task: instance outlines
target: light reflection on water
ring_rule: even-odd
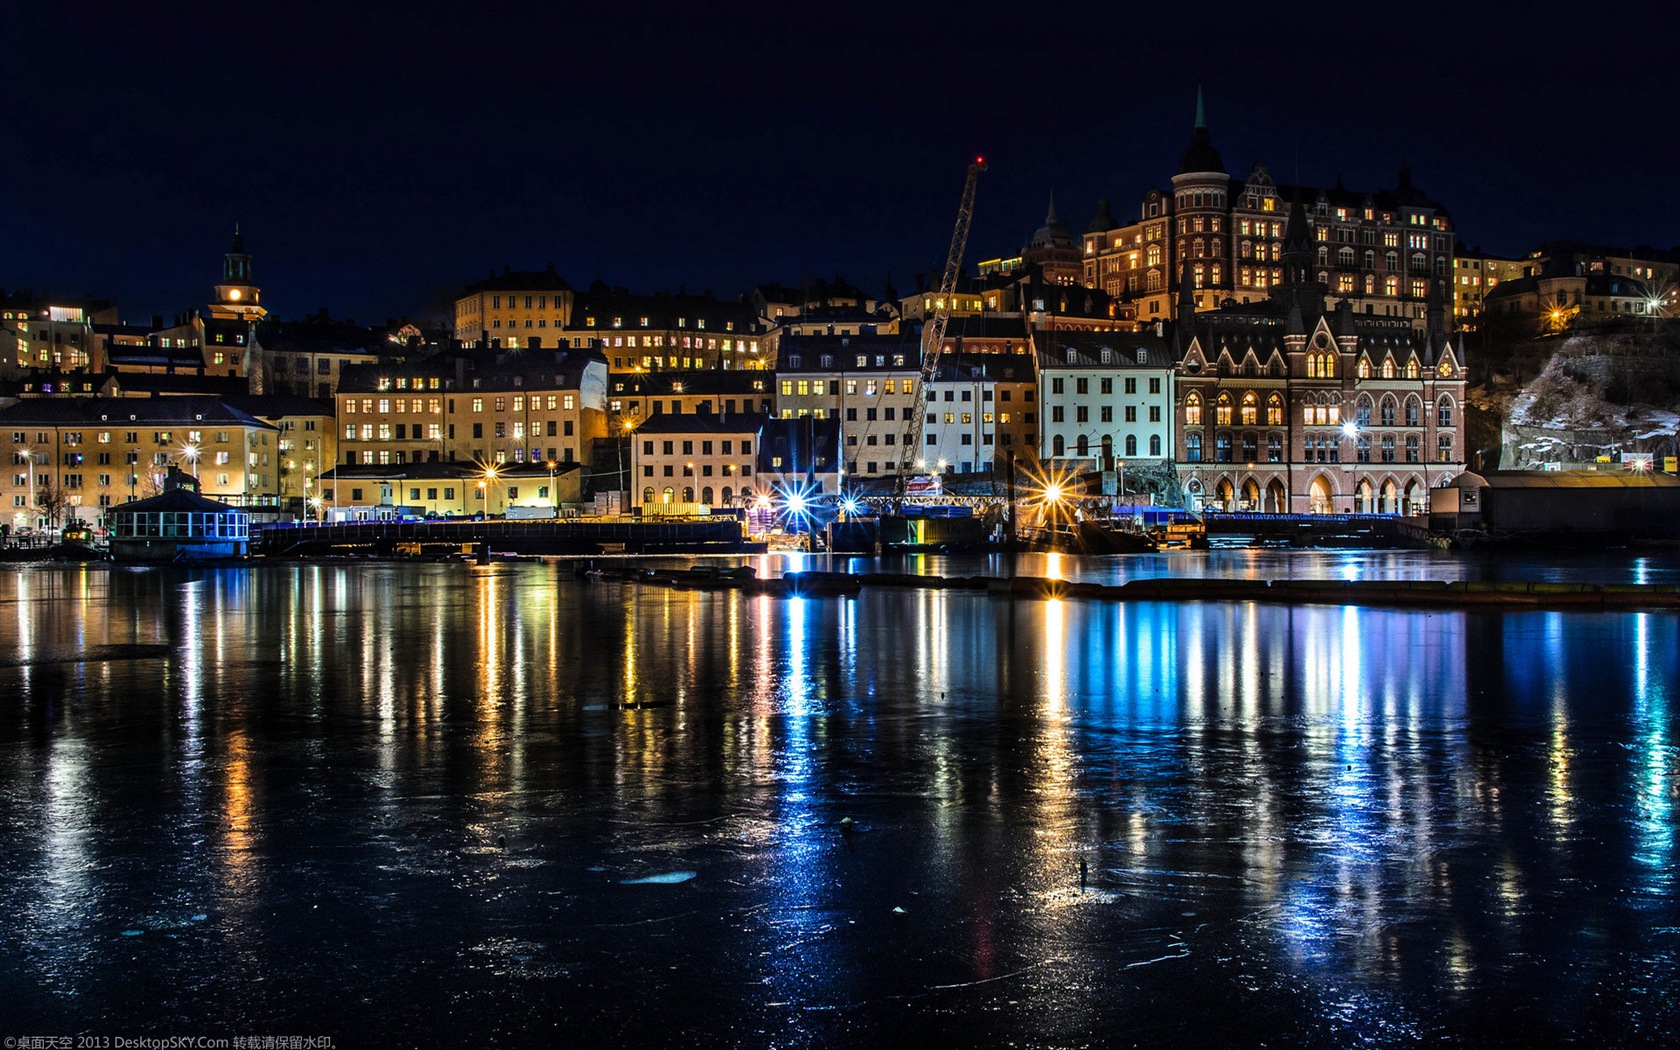
[[[982,1040],[1063,1043],[1122,1026],[1181,1040],[1386,1044],[1443,1034],[1491,1042],[1517,1023],[1573,1038],[1628,1042],[1673,1025],[1680,916],[1673,874],[1680,618],[1668,613],[1468,613],[1226,603],[1009,602],[967,592],[865,590],[858,599],[783,599],[576,581],[565,564],[491,566],[314,565],[232,572],[12,569],[1,627],[0,796],[8,850],[0,904],[0,995],[41,1031],[155,1024],[168,1017],[281,1019],[307,1006],[339,1032],[521,1032],[541,1023],[669,1041],[865,1041],[935,1035],[957,1010]],[[401,1008],[366,1002],[340,975],[376,971],[412,991]],[[1343,555],[1242,565],[1340,573]],[[624,880],[685,871],[693,881],[620,886]],[[1056,565],[1071,579],[1093,569],[1072,557]],[[1174,1010],[1187,996],[1220,1011]]]

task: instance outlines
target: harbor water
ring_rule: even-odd
[[[1388,1046],[1669,1045],[1680,1026],[1680,892],[1675,876],[1680,776],[1680,615],[1663,612],[1456,611],[1206,602],[1013,601],[970,592],[867,589],[853,598],[790,599],[581,579],[569,560],[466,564],[315,563],[219,569],[30,565],[0,569],[0,1036],[321,1036],[340,1047],[522,1044],[692,1046]],[[1680,583],[1675,557],[1479,561],[1442,553],[1243,551],[1119,558],[753,558],[754,567],[1050,575],[1109,584],[1151,575]]]

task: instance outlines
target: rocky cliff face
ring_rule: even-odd
[[[1554,340],[1549,360],[1535,378],[1515,389],[1504,408],[1501,438],[1501,466],[1507,469],[1536,469],[1549,464],[1590,465],[1600,457],[1635,451],[1655,453],[1658,457],[1676,455],[1680,422],[1680,329],[1670,322],[1638,329],[1586,332]],[[1483,407],[1498,409],[1497,379],[1479,392]]]

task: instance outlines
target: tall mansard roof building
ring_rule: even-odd
[[[1366,191],[1346,189],[1339,180],[1331,187],[1278,184],[1263,164],[1256,164],[1245,178],[1231,177],[1213,141],[1199,90],[1194,127],[1169,188],[1153,188],[1143,197],[1136,222],[1120,226],[1110,217],[1106,200],[1083,236],[1083,283],[1135,304],[1140,322],[1174,319],[1179,307],[1178,278],[1187,268],[1192,279],[1194,309],[1199,311],[1266,299],[1270,289],[1284,280],[1282,259],[1287,211],[1297,196],[1303,203],[1311,251],[1311,277],[1329,293],[1348,302],[1355,314],[1405,319],[1418,328],[1425,326],[1431,296],[1450,285],[1454,232],[1448,211],[1413,184],[1409,167],[1402,165],[1395,188]]]

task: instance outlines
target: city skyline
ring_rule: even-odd
[[[1637,133],[1638,115],[1667,93],[1675,75],[1629,39],[1616,55],[1571,54],[1567,76],[1511,49],[1431,47],[1400,28],[1339,21],[1340,31],[1132,24],[1136,36],[1197,41],[1126,49],[1124,63],[1089,62],[1061,40],[1078,40],[1076,16],[1027,46],[1003,27],[954,28],[930,45],[908,23],[883,30],[736,15],[666,19],[647,31],[636,14],[568,16],[565,54],[533,59],[519,39],[557,39],[549,14],[492,7],[481,24],[450,24],[445,32],[367,12],[270,24],[250,12],[188,4],[162,12],[110,12],[88,5],[22,15],[24,34],[68,42],[83,59],[74,79],[7,69],[22,160],[0,173],[0,287],[116,299],[130,319],[196,308],[235,223],[244,229],[272,308],[291,319],[325,308],[368,324],[419,313],[492,270],[554,268],[570,282],[735,295],[761,283],[841,276],[874,292],[938,267],[968,156],[984,151],[993,164],[981,187],[968,263],[1017,250],[1041,221],[1052,191],[1063,221],[1078,234],[1105,193],[1122,222],[1149,189],[1166,185],[1191,125],[1195,87],[1205,86],[1209,124],[1233,176],[1265,163],[1278,181],[1389,188],[1405,162],[1421,187],[1447,206],[1466,245],[1517,254],[1553,238],[1665,247],[1680,241],[1675,221],[1636,202],[1657,198],[1677,147],[1665,136]],[[1454,13],[1464,38],[1518,43],[1533,27],[1501,27],[1497,14]],[[1491,119],[1503,98],[1545,118]]]

